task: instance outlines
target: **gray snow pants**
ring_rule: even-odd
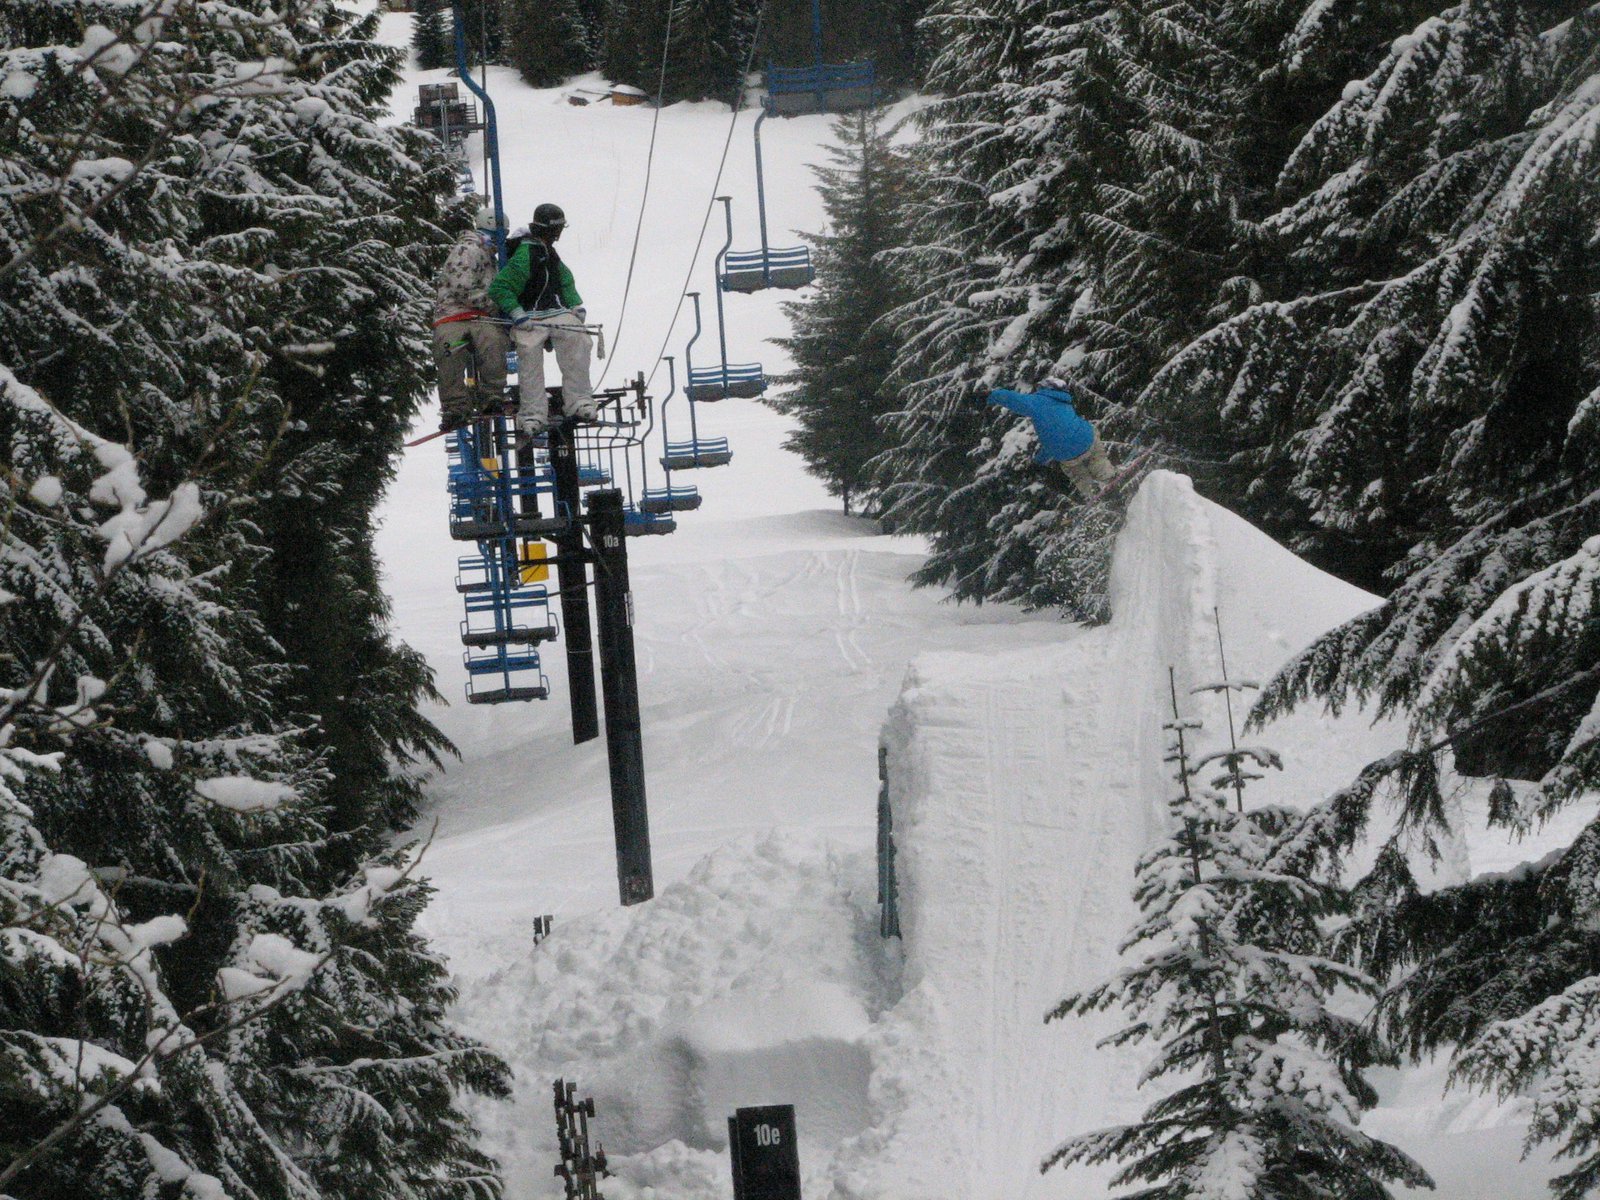
[[[511,330],[518,356],[520,407],[517,423],[520,429],[537,434],[549,426],[549,399],[545,389],[544,347],[547,340],[552,343],[557,364],[560,370],[564,411],[567,416],[594,417],[596,409],[593,397],[590,372],[592,339],[575,312],[562,312],[549,317],[540,317],[531,328]],[[562,326],[579,326],[571,329]]]
[[[442,418],[457,424],[478,415],[486,403],[503,399],[506,383],[506,338],[501,326],[487,320],[451,321],[433,329],[433,353],[438,375]],[[474,387],[468,384],[469,369],[476,382]]]
[[[1062,461],[1058,464],[1082,496],[1089,500],[1099,495],[1105,484],[1115,476],[1115,470],[1096,431],[1089,449],[1076,458]]]

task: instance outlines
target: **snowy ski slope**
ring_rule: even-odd
[[[514,1063],[518,1097],[477,1111],[515,1200],[558,1195],[548,1083],[563,1074],[597,1095],[597,1128],[619,1172],[606,1195],[702,1200],[730,1195],[723,1120],[739,1104],[796,1103],[808,1196],[858,1200],[1013,1200],[1105,1196],[1103,1177],[1037,1173],[1037,1161],[1064,1136],[1133,1114],[1138,1063],[1093,1048],[1106,1023],[1042,1024],[1048,1006],[1109,968],[1131,912],[1131,864],[1161,820],[1168,665],[1184,690],[1217,674],[1213,609],[1220,611],[1233,675],[1260,677],[1317,634],[1373,601],[1312,569],[1169,473],[1154,475],[1134,500],[1115,565],[1116,620],[1092,631],[1000,606],[959,609],[905,585],[920,548],[843,517],[780,445],[787,423],[755,403],[707,407],[705,432],[732,438],[735,463],[694,477],[708,499],[671,537],[631,543],[658,899],[631,911],[617,908],[603,745],[571,746],[558,646],[548,704],[479,708],[460,703],[459,600],[444,516],[444,455],[435,442],[407,453],[388,501],[381,541],[399,634],[427,655],[451,704],[431,713],[463,752],[433,783],[427,872],[440,890],[426,923],[463,983],[459,1019]],[[512,221],[546,198],[564,205],[573,224],[561,246],[615,351],[608,383],[653,365],[682,285],[730,122],[718,105],[675,105],[661,115],[656,171],[625,330],[615,332],[650,130],[650,110],[567,103],[578,87],[536,92],[493,68]],[[1508,1174],[1520,1130],[1496,1106],[1459,1100],[1440,1107],[1435,1071],[1386,1079],[1395,1104],[1372,1114],[1373,1131],[1403,1140],[1441,1178],[1441,1196],[1513,1199],[1542,1194],[1539,1167]],[[1303,803],[1342,779],[1395,732],[1304,713],[1266,732],[1288,765],[1257,797]],[[805,165],[823,160],[827,121],[804,118],[764,128],[774,229],[819,228],[823,217]],[[889,745],[905,927],[904,943],[879,940],[872,852],[879,733]],[[779,296],[730,298],[729,354],[781,372]],[[756,245],[748,113],[739,118],[722,190],[736,197],[737,249]],[[722,240],[716,212],[694,275],[712,322],[710,258]],[[1184,699],[1215,737],[1226,729],[1220,708]],[[1449,875],[1505,864],[1459,849]],[[403,113],[432,73],[414,73],[393,103]],[[532,919],[553,912],[555,933],[534,949]],[[385,39],[406,41],[410,18],[385,16]],[[668,350],[678,355],[692,327],[685,309]]]

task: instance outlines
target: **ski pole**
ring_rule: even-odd
[[[563,329],[576,330],[591,334],[596,337],[596,358],[603,360],[606,356],[603,323],[582,323],[578,324],[543,321],[524,321],[521,328]],[[492,322],[511,328],[516,327],[515,323],[505,318],[484,318]]]

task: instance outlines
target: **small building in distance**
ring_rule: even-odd
[[[609,93],[611,102],[614,106],[635,106],[648,103],[650,99],[649,94],[640,88],[624,84],[617,84],[612,86]]]

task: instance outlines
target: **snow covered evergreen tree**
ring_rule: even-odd
[[[1594,12],[1581,0],[1534,7],[1481,2],[1431,6],[1366,67],[1288,157],[1277,185],[1280,210],[1266,224],[1279,269],[1264,296],[1177,355],[1149,389],[1148,405],[1190,428],[1197,453],[1233,462],[1216,480],[1230,499],[1320,563],[1367,586],[1387,588],[1487,517],[1484,501],[1519,497],[1565,477],[1580,460],[1567,429],[1597,385],[1592,288],[1595,254],[1572,217],[1595,201],[1594,148],[1582,131],[1593,120]],[[1320,62],[1347,32],[1319,6],[1284,46],[1289,65]]]
[[[644,89],[652,95],[660,91],[663,102],[710,99],[732,103],[740,94],[741,74],[747,61],[760,7],[751,0],[673,0],[670,5],[654,0],[607,0],[600,62],[602,71],[613,80]],[[666,76],[662,80],[662,60],[669,6],[671,14],[671,45],[666,60]]]
[[[738,95],[743,67],[748,48],[747,40],[739,38],[735,0],[674,0],[672,12],[672,47],[667,57],[664,97],[673,101],[713,99],[727,101]],[[660,67],[660,44],[652,57],[650,83],[641,85],[654,92]]]
[[[1600,644],[1594,628],[1600,489],[1594,414],[1600,387],[1595,234],[1600,10],[1588,3],[1525,9],[1466,2],[1436,12],[1389,46],[1378,69],[1355,83],[1297,154],[1285,179],[1308,190],[1284,211],[1283,228],[1327,287],[1243,313],[1174,364],[1167,382],[1206,380],[1231,389],[1230,416],[1259,449],[1289,463],[1274,504],[1316,506],[1300,538],[1327,558],[1363,560],[1399,581],[1383,605],[1327,635],[1290,664],[1261,699],[1261,717],[1316,698],[1335,708],[1360,701],[1411,718],[1409,745],[1374,763],[1306,824],[1303,852],[1335,856],[1362,836],[1387,843],[1442,822],[1441,778],[1447,752],[1458,772],[1495,778],[1492,819],[1514,826],[1543,822],[1600,784]],[[1384,1013],[1398,1041],[1415,1052],[1455,1048],[1459,1079],[1501,1091],[1538,1084],[1530,1139],[1558,1141],[1576,1166],[1556,1183],[1562,1196],[1588,1195],[1600,1175],[1593,1120],[1575,1098],[1594,1078],[1582,1048],[1596,1033],[1584,998],[1593,986],[1593,846],[1600,831],[1591,823],[1565,847],[1518,872],[1423,894],[1398,848],[1359,883],[1358,959],[1375,974],[1397,976]],[[1374,799],[1393,791],[1400,799],[1399,830],[1372,829]]]
[[[430,70],[447,67],[454,61],[453,36],[449,5],[442,0],[417,0],[413,21],[412,48],[419,68]]]
[[[635,0],[605,0],[605,15],[600,46],[599,64],[602,74],[611,81],[641,88],[654,96],[659,80],[661,53],[665,31],[666,5]]]
[[[528,85],[535,87],[551,87],[561,84],[567,77],[591,69],[595,54],[578,0],[555,0],[551,3],[507,0],[505,11],[505,32],[508,60]]]
[[[239,1197],[355,1196],[315,1156],[341,1125],[339,1106],[280,1112],[267,1103],[277,1070],[376,1072],[366,1093],[342,1079],[342,1098],[389,1131],[365,1155],[359,1195],[427,1186],[443,1195],[484,1196],[496,1188],[456,1106],[455,1089],[504,1090],[504,1068],[439,1023],[445,992],[438,965],[409,931],[420,896],[380,854],[416,794],[402,764],[443,744],[415,707],[431,684],[420,658],[389,641],[370,537],[370,517],[408,417],[427,389],[425,270],[439,260],[454,224],[451,171],[427,137],[379,127],[397,56],[370,43],[374,18],[356,22],[319,0],[295,8],[178,4],[152,14],[93,4],[0,6],[0,128],[8,188],[0,206],[0,392],[0,439],[7,446],[0,583],[7,791],[0,804],[0,1091],[13,1194],[141,1196],[200,1171]],[[271,1041],[230,1036],[271,1020]],[[318,1039],[331,1022],[348,1035],[338,1047]],[[317,1005],[286,1003],[309,986]]]
[[[983,202],[945,255],[992,263],[992,281],[944,302],[949,308],[985,306],[985,326],[963,353],[983,387],[998,382],[1029,387],[1047,376],[1063,377],[1118,456],[1134,438],[1151,443],[1151,419],[1139,401],[1140,391],[1171,354],[1260,291],[1260,217],[1267,209],[1272,163],[1310,122],[1315,92],[1277,72],[1278,44],[1295,22],[1292,4],[1216,6],[1139,0],[1096,0],[1030,13],[1012,37],[1027,47],[1028,66],[997,82],[988,105],[1010,151],[968,187],[972,202]],[[897,496],[922,500],[913,516],[927,525],[935,546],[924,579],[951,583],[959,597],[995,597],[1061,607],[1074,616],[1104,618],[1106,562],[1114,523],[1098,512],[1074,513],[1075,501],[1046,486],[1028,466],[1027,443],[1002,416],[983,423],[958,418],[948,378],[935,390],[915,382],[929,372],[941,318],[915,304],[906,313],[900,368],[908,387],[899,435],[908,444],[882,460],[887,485]],[[966,465],[948,504],[927,508],[940,493],[915,475],[937,463]],[[913,267],[927,288],[937,287],[932,269]],[[930,176],[965,168],[929,163]],[[1183,452],[1183,432],[1161,431]],[[946,118],[935,108],[926,119],[938,125]]]
[[[896,398],[888,383],[896,344],[883,318],[903,301],[897,277],[889,271],[884,253],[904,246],[906,236],[901,215],[907,205],[906,164],[874,112],[843,117],[833,125],[838,144],[829,148],[834,165],[814,169],[830,226],[828,232],[809,235],[818,276],[816,291],[803,301],[785,303],[793,334],[776,342],[792,355],[796,369],[781,380],[786,390],[766,402],[797,419],[799,428],[786,438],[784,445],[802,456],[810,472],[826,482],[830,494],[842,497],[845,512],[875,508],[867,488],[867,463],[886,447],[879,423]]]
[[[1387,1055],[1371,1029],[1330,1009],[1328,1000],[1337,990],[1371,998],[1378,991],[1373,979],[1329,956],[1322,922],[1341,904],[1338,891],[1273,864],[1276,843],[1298,816],[1287,809],[1259,808],[1239,812],[1197,779],[1216,763],[1236,782],[1241,778],[1238,748],[1191,761],[1186,738],[1199,725],[1178,716],[1174,690],[1173,752],[1178,790],[1169,805],[1169,835],[1139,862],[1135,894],[1141,916],[1124,949],[1141,955],[1104,985],[1065,999],[1046,1020],[1111,1008],[1124,1009],[1133,1022],[1107,1040],[1112,1046],[1156,1042],[1157,1058],[1142,1075],[1145,1084],[1170,1079],[1172,1090],[1152,1105],[1139,1122],[1076,1136],[1055,1149],[1043,1166],[1124,1162],[1115,1185],[1143,1184],[1135,1194],[1155,1200],[1257,1200],[1325,1196],[1387,1197],[1391,1182],[1427,1188],[1432,1182],[1420,1166],[1393,1146],[1361,1134],[1354,1125],[1376,1098],[1360,1072]],[[1258,762],[1276,764],[1272,755],[1255,751]]]
[[[915,83],[917,23],[927,9],[926,0],[822,0],[823,58],[828,64],[874,60],[880,82],[894,85]],[[760,62],[789,67],[808,65],[816,61],[810,0],[775,0],[765,6]]]
[[[891,381],[900,403],[885,423],[891,447],[873,463],[874,487],[896,529],[930,535],[933,552],[916,577],[922,583],[946,583],[961,600],[1032,595],[1034,558],[1031,547],[1006,537],[1012,526],[1002,509],[1019,486],[1041,496],[1051,487],[1042,477],[1022,482],[986,469],[974,476],[981,458],[1002,445],[1008,422],[980,402],[988,387],[1016,380],[1003,366],[988,359],[986,348],[1008,319],[997,289],[1009,253],[1026,241],[1026,232],[1009,213],[988,202],[996,181],[1020,153],[1021,132],[1009,118],[1008,88],[1039,69],[1028,35],[1048,6],[1028,0],[948,0],[933,7],[921,26],[928,46],[936,47],[926,86],[940,97],[916,115],[922,138],[911,151],[914,176],[906,248],[888,259],[911,299],[889,317],[899,347]]]
[[[492,64],[504,64],[507,60],[507,13],[502,0],[462,0],[462,15],[467,44],[469,62],[475,66],[485,62]],[[451,5],[445,4],[446,28],[451,31],[450,52],[453,60],[453,15]]]

